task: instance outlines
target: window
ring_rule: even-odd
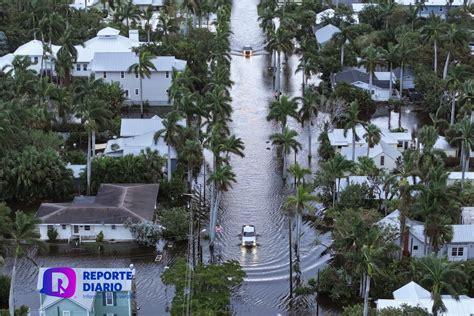
[[[54,228],[54,226],[52,225],[47,225],[47,229],[49,230],[53,230]]]
[[[129,90],[125,90],[125,96],[128,97],[129,95]]]
[[[167,70],[165,74],[167,79],[168,77],[169,79],[169,72]]]
[[[124,78],[124,72],[122,70],[121,74],[121,78]]]
[[[87,64],[83,64],[83,71],[87,71]]]
[[[403,141],[398,141],[397,147],[401,148],[402,146],[403,148]]]
[[[138,73],[135,73],[135,78],[138,78]]]
[[[105,72],[103,72],[103,78],[107,78],[107,73]]]
[[[38,57],[34,57],[34,63],[38,63]]]
[[[114,299],[113,292],[106,292],[105,295],[105,300],[106,306],[113,306],[114,304]]]
[[[418,250],[418,246],[416,244],[414,247],[413,245],[413,250]]]
[[[91,230],[91,226],[87,225],[85,225],[84,228],[85,231],[90,231]]]
[[[439,11],[442,12],[443,10],[442,6],[441,8],[440,6]]]
[[[371,93],[372,95],[375,94],[375,90],[371,90]]]
[[[383,154],[380,158],[380,165],[383,166],[384,166],[384,158]]]
[[[116,225],[112,225],[111,228],[113,230],[117,229],[116,228]]]
[[[61,225],[63,230],[67,229],[66,228],[66,225],[64,224],[62,225]]]
[[[70,316],[71,315],[70,311],[63,311],[62,315],[65,316]]]
[[[139,93],[139,89],[135,89],[135,95],[138,95]]]
[[[454,257],[462,257],[464,253],[464,247],[453,247],[451,251],[451,255]]]
[[[79,71],[81,70],[81,65],[80,64],[76,64],[76,70]]]

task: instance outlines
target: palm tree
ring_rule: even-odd
[[[19,258],[25,254],[28,247],[34,246],[40,244],[39,238],[40,236],[37,230],[37,225],[41,222],[36,218],[26,214],[21,211],[17,211],[15,214],[15,221],[2,227],[2,234],[8,236],[7,242],[9,242],[13,250],[13,258],[14,256],[13,266],[11,274],[11,278],[9,296],[9,309],[10,315],[15,315],[14,290],[16,278],[16,269]],[[7,217],[3,218],[8,221]]]
[[[354,100],[350,105],[347,112],[342,115],[345,121],[344,130],[344,137],[347,137],[347,131],[351,129],[352,135],[352,161],[355,162],[355,142],[360,139],[356,132],[356,128],[358,124],[365,126],[366,124],[365,122],[358,119],[358,117],[360,112],[358,102]]]
[[[370,45],[362,51],[362,54],[363,58],[360,62],[359,64],[364,66],[369,74],[369,87],[371,95],[372,95],[373,91],[372,92],[373,84],[373,75],[376,68],[376,67],[382,63],[382,55],[379,49],[375,47],[372,45]]]
[[[371,123],[365,126],[366,133],[363,136],[366,141],[367,145],[367,157],[369,157],[369,149],[380,143],[382,134],[380,129],[375,125]]]
[[[292,117],[298,120],[298,115],[297,110],[298,106],[297,102],[295,98],[291,98],[288,96],[284,95],[278,100],[274,101],[270,104],[269,113],[267,116],[267,121],[275,120],[281,124],[282,128],[282,133],[286,126],[288,117]]]
[[[466,46],[469,40],[469,33],[464,29],[459,27],[455,24],[450,24],[447,26],[447,30],[443,38],[443,40],[448,50],[444,67],[443,75],[443,79],[446,79],[448,74],[448,69],[452,53],[456,48]]]
[[[308,192],[304,185],[298,185],[295,195],[288,196],[285,206],[286,208],[293,209],[294,213],[296,216],[296,228],[295,235],[296,233],[295,245],[295,249],[296,261],[299,262],[299,250],[301,230],[301,224],[302,215],[304,211],[312,208],[310,201],[316,201],[317,197]]]
[[[350,25],[348,26],[342,27],[340,32],[334,35],[333,38],[340,46],[340,60],[341,70],[344,66],[345,51],[345,47],[355,36],[355,34],[353,29]]]
[[[459,299],[459,294],[462,293],[462,286],[463,282],[467,277],[459,265],[447,261],[447,259],[433,256],[427,256],[413,261],[413,267],[415,272],[420,280],[421,285],[429,289],[431,293],[431,297],[433,301],[432,312],[435,316],[447,310],[442,300],[442,294],[446,291],[456,299]]]
[[[177,111],[172,111],[167,114],[166,118],[162,121],[164,128],[157,131],[154,135],[154,141],[156,145],[162,136],[164,140],[168,147],[167,160],[167,177],[169,183],[172,177],[171,154],[171,147],[174,146],[176,147],[179,143],[179,139],[183,132],[183,126],[180,125],[179,122],[182,118]]]
[[[415,44],[413,39],[416,35],[416,33],[408,32],[406,28],[399,28],[399,32],[396,36],[398,43],[399,56],[400,68],[400,78],[404,78],[404,73],[405,65],[411,61],[412,55],[414,51]],[[400,80],[400,89],[399,100],[402,100],[403,92],[403,80]]]
[[[309,89],[304,90],[303,98],[300,98],[302,102],[302,105],[298,113],[299,119],[303,128],[305,123],[307,127],[308,139],[308,163],[310,164],[311,159],[312,155],[312,134],[311,127],[313,124],[313,120],[318,114],[318,105],[323,102],[322,97],[315,92]]]
[[[442,39],[446,31],[446,23],[441,20],[441,18],[433,13],[432,12],[427,22],[420,30],[423,38],[425,42],[432,42],[433,46],[434,60],[433,67],[435,74],[437,74],[438,62],[438,45]]]
[[[187,173],[188,191],[191,192],[192,185],[193,169],[197,167],[202,162],[203,156],[201,143],[199,141],[192,139],[186,139],[186,140],[181,149],[180,154],[183,158],[183,159],[187,161],[187,169],[188,167]]]
[[[157,29],[161,30],[160,31],[161,36],[163,36],[165,44],[169,44],[169,37],[171,33],[175,33],[179,31],[179,27],[175,18],[171,17],[163,12],[163,13],[159,15],[158,20]]]
[[[116,14],[118,17],[120,21],[121,21],[125,20],[127,29],[129,29],[130,20],[133,21],[138,20],[140,17],[140,12],[137,6],[130,0],[131,1],[129,1],[123,5],[119,6],[117,11]]]
[[[470,73],[469,69],[463,65],[457,65],[450,70],[447,79],[446,84],[447,88],[451,91],[451,111],[450,122],[451,126],[454,125],[456,108],[456,99],[459,93],[460,96],[463,80],[468,77]]]
[[[244,151],[245,147],[241,139],[236,137],[235,135],[232,135],[223,140],[219,147],[219,151],[226,153],[226,159],[228,159],[230,153],[234,154],[243,158],[245,157]]]
[[[459,136],[455,137],[453,141],[461,141],[461,161],[462,177],[461,184],[462,188],[464,187],[465,173],[469,168],[470,152],[474,146],[474,123],[470,119],[466,117],[460,122],[456,123],[454,127]]]
[[[287,156],[293,149],[295,153],[301,149],[301,145],[295,138],[299,135],[296,131],[288,129],[286,126],[281,133],[275,133],[269,136],[271,141],[272,141],[272,145],[276,146],[280,146],[282,148],[283,162],[283,179],[286,179],[287,163]]]
[[[141,117],[142,119],[144,114],[143,111],[143,86],[142,81],[145,77],[150,79],[152,70],[157,70],[152,60],[153,60],[154,56],[150,52],[145,50],[141,50],[138,57],[138,62],[134,64],[129,67],[128,72],[132,72],[139,77],[140,87],[140,103]]]
[[[398,66],[400,58],[399,53],[399,45],[394,45],[392,42],[388,43],[387,49],[382,49],[381,52],[382,58],[388,66],[390,74],[389,85],[390,97],[388,98],[392,98],[393,94],[393,84],[392,79],[393,71],[394,67]],[[400,81],[404,80],[402,79],[404,78],[400,77]]]
[[[288,168],[288,170],[295,178],[295,186],[296,186],[300,185],[302,180],[304,184],[304,177],[307,175],[311,174],[311,169],[302,167],[302,166],[297,163],[295,163]]]
[[[153,11],[152,6],[148,6],[145,11],[140,12],[140,16],[145,22],[144,28],[147,34],[147,42],[149,43],[151,39],[151,35],[152,27],[150,23],[150,22],[153,17]]]
[[[281,89],[280,85],[281,69],[281,53],[290,54],[293,50],[292,34],[282,26],[275,31],[271,31],[270,34],[269,41],[267,45],[267,49],[271,52],[276,51],[277,53],[277,63],[276,80],[275,91],[278,99]]]
[[[326,162],[322,164],[320,171],[324,180],[329,182],[332,184],[331,187],[333,204],[333,208],[335,205],[336,198],[337,192],[337,188],[340,188],[340,180],[351,170],[353,166],[353,162],[345,159],[340,153],[336,153],[334,157],[330,159]],[[337,179],[338,183],[335,183]]]

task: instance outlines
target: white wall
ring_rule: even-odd
[[[168,104],[169,99],[167,91],[171,85],[172,75],[172,71],[168,72],[153,72],[152,73],[150,78],[144,78],[142,82],[143,88],[143,101],[149,101],[150,105]],[[129,73],[126,71],[122,72],[106,72],[106,76],[104,79],[104,72],[95,72],[95,79],[101,79],[109,83],[114,82],[119,82],[123,90],[128,90],[128,100],[137,105],[140,101],[140,78],[137,78],[134,73]],[[168,78],[165,76],[168,73]]]
[[[378,87],[374,86],[372,86],[373,93],[371,95],[372,100],[377,101],[388,101],[390,97],[390,94],[389,89],[382,89]],[[369,84],[364,83],[360,82],[356,82],[351,85],[353,85],[366,91],[370,91],[369,86]]]
[[[412,257],[418,257],[416,258],[424,257],[425,247],[423,241],[418,240],[418,239],[411,234],[409,234],[409,251]]]
[[[393,170],[396,166],[396,161],[390,157],[383,153],[373,157],[374,162],[377,167],[380,168],[384,169],[385,171],[389,171]],[[381,156],[384,156],[384,164],[382,167],[381,162]]]
[[[81,63],[78,63],[74,64],[72,72],[72,76],[79,77],[89,77],[91,73],[90,64],[85,62]],[[86,67],[85,69],[84,71],[84,66]],[[78,68],[77,68],[79,65],[79,71]]]
[[[112,228],[113,225],[107,224],[97,224],[89,225],[91,230],[87,231],[84,228],[85,224],[78,224],[79,228],[79,235],[84,236],[96,236],[101,230],[104,235],[104,240],[118,240],[125,241],[134,240],[129,230],[125,228],[123,224],[118,224],[114,225],[115,229]],[[41,240],[48,240],[47,232],[48,230],[48,226],[53,226],[58,233],[58,239],[65,240],[69,239],[73,234],[73,225],[67,224],[68,225],[55,224],[51,225],[43,224],[38,225]]]

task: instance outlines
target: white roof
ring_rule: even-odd
[[[397,208],[396,210],[386,216],[382,219],[377,222],[378,225],[382,227],[390,227],[398,231],[399,231],[400,227],[400,212]],[[424,223],[407,218],[406,221],[406,225],[409,227],[413,227],[418,226],[423,224]]]
[[[381,154],[384,154],[394,160],[401,156],[401,153],[396,149],[383,141],[382,141],[369,150],[369,158],[374,158]],[[368,145],[364,144],[363,146],[359,146],[355,148],[355,160],[362,156],[367,156],[367,149]],[[352,145],[347,147],[343,147],[341,150],[341,154],[346,157],[347,160],[352,160]]]
[[[43,44],[41,41],[37,40],[32,40],[20,46],[15,50],[14,55],[17,56],[42,56],[43,54]],[[54,54],[55,56],[61,46],[56,45],[52,45],[53,56]]]
[[[11,68],[12,70],[12,63],[14,59],[14,54],[10,53],[0,57],[0,73],[3,69],[4,72],[8,72]]]
[[[249,226],[250,225],[245,225],[243,228],[244,232],[253,232],[255,231],[255,227]]]
[[[462,178],[462,172],[448,172],[448,180],[459,180],[459,182]],[[468,180],[474,180],[474,172],[465,172],[465,179]]]
[[[155,131],[151,132],[147,133],[136,136],[113,139],[108,141],[106,148],[104,152],[105,155],[117,155],[123,156],[131,154],[132,155],[139,155],[143,151],[149,148],[153,151],[157,151],[161,156],[167,156],[168,151],[168,147],[161,136],[156,145],[154,141],[154,137]],[[171,158],[175,159],[177,156],[176,150],[171,146]],[[118,148],[112,150],[112,145],[117,144]]]
[[[315,36],[318,44],[323,44],[330,40],[333,36],[335,34],[340,33],[340,29],[332,24],[329,24],[325,26],[317,30],[316,29]]]
[[[455,148],[448,143],[445,137],[439,135],[433,147],[435,149],[437,149],[445,151],[455,150]]]
[[[120,31],[111,27],[106,27],[98,31],[97,36],[101,37],[105,37],[118,36],[120,33]]]
[[[73,172],[73,178],[79,178],[82,171],[86,169],[86,165],[80,165],[68,163],[65,167]]]
[[[472,316],[474,309],[474,299],[470,298],[462,298],[458,301],[452,298],[442,298],[443,302],[446,307],[447,311],[439,314],[445,316]],[[416,307],[420,307],[425,309],[429,312],[431,312],[433,303],[431,299],[379,299],[377,302],[377,310],[381,310],[385,308],[400,308],[405,305]]]
[[[474,207],[462,207],[462,224],[474,224]]]
[[[344,129],[334,129],[328,133],[328,137],[330,142],[332,146],[352,146],[352,130],[347,130],[346,136],[344,136]],[[381,141],[385,142],[385,143],[394,145],[398,143],[398,141],[407,141],[411,140],[411,136],[409,132],[397,133],[391,132],[387,129],[381,129]],[[356,127],[356,134],[360,137],[359,141],[356,140],[356,145],[360,145],[367,144],[363,136],[367,131],[360,125]]]
[[[76,288],[75,295],[68,299],[90,311],[93,309],[94,295],[90,295],[96,293],[95,291],[83,292],[83,281],[82,274],[84,271],[119,272],[130,272],[134,273],[134,270],[127,269],[109,268],[90,268],[86,269],[80,268],[73,268],[76,274]],[[63,298],[51,296],[46,296],[45,300],[42,304],[42,307],[45,308],[63,299]],[[132,280],[113,280],[117,283],[121,283],[123,291],[130,292],[132,289]],[[37,288],[39,290],[41,290],[43,286],[43,278],[44,272],[49,268],[43,268],[43,267],[39,269]]]
[[[466,225],[452,225],[453,231],[453,237],[450,243],[474,243],[474,224],[468,224]]]
[[[326,18],[331,18],[334,16],[335,12],[333,9],[329,8],[317,14],[316,15],[316,24],[320,24]]]
[[[136,5],[147,5],[158,6],[162,6],[164,1],[165,0],[133,0],[132,2]]]
[[[393,294],[394,299],[430,299],[431,297],[431,293],[413,281],[411,281],[402,287],[394,291]]]
[[[426,0],[424,3],[425,6],[446,6],[448,2],[447,0]],[[418,0],[396,0],[397,3],[403,5],[416,5],[417,1]],[[463,4],[463,0],[453,0],[452,5],[453,6],[462,6]]]
[[[93,58],[93,62],[91,68],[93,72],[112,71],[128,71],[130,66],[138,62],[138,56],[133,52],[96,52]],[[171,71],[175,69],[179,71],[183,71],[187,62],[177,59],[173,56],[159,56],[152,59],[152,61],[157,71]]]
[[[379,4],[373,3],[353,3],[352,5],[352,9],[354,13],[359,13],[367,7],[372,6],[376,6]]]
[[[145,119],[132,118],[134,119],[126,118],[121,119],[121,124],[120,137],[126,137],[135,136],[143,134],[154,131],[155,132],[159,130],[164,128],[162,123],[162,119],[156,115],[151,118]]]

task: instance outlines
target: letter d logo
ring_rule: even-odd
[[[76,275],[74,270],[70,268],[64,267],[59,268],[51,268],[44,271],[43,276],[43,286],[40,292],[50,296],[54,296],[64,298],[68,298],[72,297],[75,293],[76,287]]]

